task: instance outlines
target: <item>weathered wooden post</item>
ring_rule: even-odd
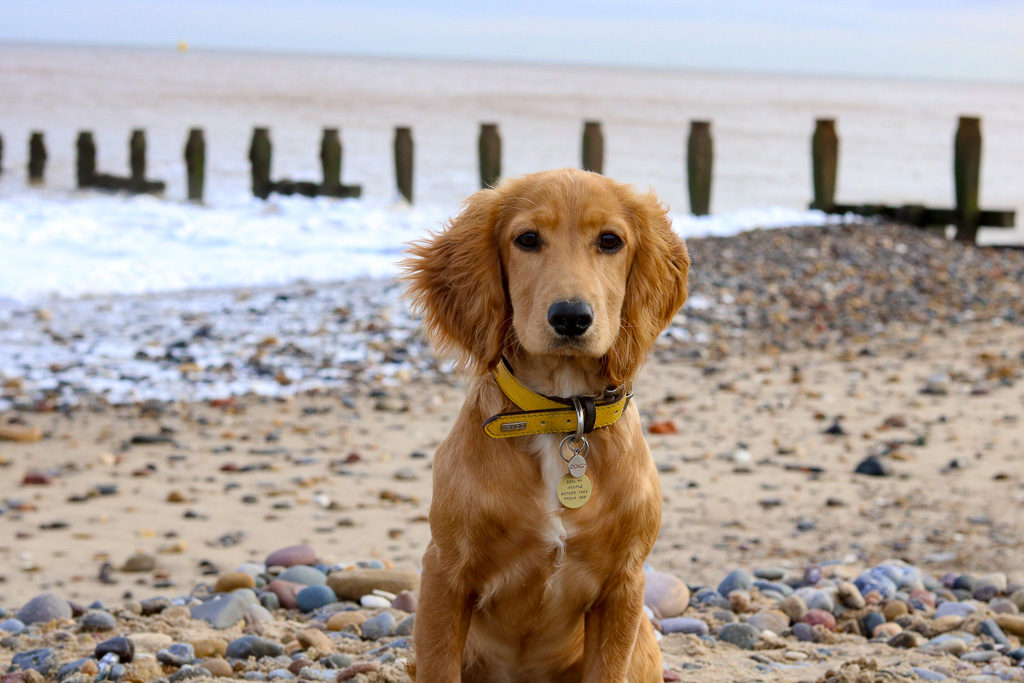
[[[979,206],[980,184],[981,150],[982,141],[979,117],[960,116],[954,143],[954,177],[957,224],[956,239],[960,241],[975,243],[977,235],[980,215]]]
[[[410,127],[395,127],[394,150],[396,182],[399,191],[409,204],[413,202],[413,186],[414,146]]]
[[[96,147],[92,132],[83,130],[78,133],[76,144],[76,170],[77,188],[82,189],[94,186],[96,182]]]
[[[812,176],[814,199],[810,207],[828,212],[835,206],[835,198],[837,178],[838,152],[838,141],[835,123],[834,119],[817,119],[812,137]]]
[[[710,204],[713,166],[713,144],[710,127],[711,121],[692,120],[691,124],[687,147],[687,161],[688,187],[692,214],[699,216],[710,214]]]
[[[130,180],[130,189],[141,192],[145,189],[146,181],[146,141],[144,129],[133,129],[130,136],[129,145]]]
[[[184,156],[186,164],[188,200],[196,202],[203,202],[205,167],[205,142],[202,128],[191,128],[189,133],[184,151]]]
[[[252,192],[255,197],[265,199],[269,196],[272,186],[270,178],[272,148],[268,128],[255,126],[249,152],[249,157],[251,164]]]
[[[491,123],[483,123],[481,127],[478,144],[479,148],[479,164],[481,188],[488,188],[497,184],[501,176],[501,141],[497,124]]]
[[[29,182],[33,184],[40,184],[43,182],[45,166],[47,158],[47,153],[45,145],[43,133],[40,131],[33,131],[30,136],[29,145],[29,151],[28,172]]]
[[[321,142],[320,157],[322,165],[322,192],[330,196],[335,196],[340,192],[341,183],[342,148],[339,135],[339,130],[335,128],[324,128]]]
[[[604,140],[600,121],[585,121],[584,126],[582,146],[582,168],[586,171],[591,171],[599,174],[603,173],[604,145]]]

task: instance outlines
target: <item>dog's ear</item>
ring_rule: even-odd
[[[480,375],[493,368],[500,359],[510,326],[511,314],[506,292],[498,242],[498,220],[501,194],[495,190],[481,190],[468,198],[457,216],[440,232],[423,241],[411,244],[408,257],[402,264],[413,310],[423,317],[424,325],[439,355],[453,359],[463,369]]]
[[[684,242],[672,229],[667,211],[654,194],[644,196],[631,195],[625,202],[633,223],[637,241],[622,307],[619,333],[604,361],[605,371],[614,384],[620,384],[632,380],[659,335],[668,325],[687,298],[690,260]]]

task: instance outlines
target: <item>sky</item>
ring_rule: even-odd
[[[313,52],[400,57],[428,57],[700,69],[1024,82],[1024,0],[726,0],[697,2],[689,0],[525,0],[517,2],[350,0],[0,0],[0,41],[75,43],[170,47],[185,39],[194,48]]]

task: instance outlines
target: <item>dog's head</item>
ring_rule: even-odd
[[[568,169],[525,175],[472,195],[444,231],[411,246],[411,257],[404,262],[410,296],[440,354],[451,356],[477,374],[492,369],[506,350],[517,346],[531,354],[600,358],[610,381],[617,384],[632,378],[657,337],[686,300],[689,260],[683,241],[673,232],[665,209],[653,194],[638,195],[626,186],[596,174]]]

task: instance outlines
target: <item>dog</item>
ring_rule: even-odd
[[[629,389],[644,358],[685,301],[690,263],[684,243],[672,230],[666,210],[653,193],[642,195],[602,175],[569,168],[526,175],[474,193],[442,231],[412,245],[404,265],[409,297],[439,355],[450,359],[471,378],[466,400],[451,432],[436,450],[429,521],[432,537],[424,554],[410,674],[418,681],[606,681],[661,682],[661,657],[650,622],[644,615],[644,563],[659,533],[661,513],[660,484]]]

